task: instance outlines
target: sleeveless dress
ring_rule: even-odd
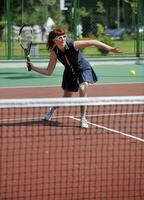
[[[64,66],[65,67],[63,75],[62,86],[63,90],[75,92],[77,92],[79,88],[79,85],[84,82],[87,82],[91,84],[95,83],[97,81],[97,77],[94,71],[89,63],[83,56],[80,51],[75,49],[73,43],[75,42],[71,40],[67,40],[64,48],[64,52],[63,52],[55,45],[53,48],[54,51],[57,56],[57,58]]]

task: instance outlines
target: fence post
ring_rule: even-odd
[[[139,64],[140,60],[141,50],[140,52],[141,48],[141,38],[140,33],[141,35],[140,31],[141,21],[142,7],[141,0],[136,0],[136,50],[137,64]]]
[[[6,0],[6,28],[7,32],[6,30],[7,37],[6,35],[7,45],[7,55],[8,59],[11,59],[11,13],[10,4],[10,0]]]
[[[79,0],[74,0],[73,3],[73,27],[74,35],[74,39],[77,39],[77,32],[78,18],[78,14]]]

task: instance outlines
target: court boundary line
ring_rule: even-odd
[[[99,117],[110,116],[114,116],[129,115],[144,115],[144,112],[130,112],[128,113],[110,113],[98,114],[86,115],[86,117]],[[27,117],[19,118],[13,118],[7,119],[9,118],[1,119],[0,118],[0,122],[4,122],[8,120],[11,121],[20,121],[29,120],[27,121],[32,120],[39,120],[43,118],[43,116],[39,117],[33,117],[25,118]],[[53,119],[62,118],[70,118],[75,116],[64,115],[66,116],[57,115],[52,117]],[[80,115],[76,115],[75,117],[76,119],[80,118]]]
[[[27,88],[25,89],[36,88],[44,88],[42,87],[48,88],[52,88],[56,87],[61,89],[61,85],[43,85],[39,86],[40,85],[36,86],[14,86],[10,87],[4,86],[5,87],[0,87],[0,89],[24,89]],[[96,83],[89,86],[92,87],[98,86],[109,85],[125,85],[140,84],[144,84],[144,82],[128,82],[114,83],[97,83],[99,82]]]
[[[100,124],[96,124],[94,123],[88,122],[88,124],[89,124],[96,127],[106,130],[110,132],[119,133],[117,134],[123,135],[130,138],[143,142],[144,142],[144,139],[134,136],[131,135],[120,131],[118,131],[114,129],[99,125]],[[81,120],[72,116],[70,116],[70,118],[75,120],[79,121]]]
[[[116,133],[130,138],[143,142],[144,142],[144,139],[138,137],[122,132],[115,129],[110,128],[94,123],[88,121],[88,125],[89,124],[96,127],[106,130],[110,132]],[[114,113],[108,114],[110,113],[105,114],[89,115],[87,115],[87,117],[90,116],[96,116],[94,117],[99,116],[97,117],[106,116],[111,116],[126,115],[140,115],[138,114],[143,115],[144,113],[144,112],[136,112],[134,113]],[[6,122],[7,120],[12,121],[21,121],[21,122],[25,120],[43,120],[39,117],[34,117],[36,118],[32,117],[26,118],[25,117],[23,118],[3,119],[1,120],[0,118],[0,122]],[[75,117],[73,116],[54,116],[56,117],[52,117],[56,119],[57,118],[69,118],[77,121],[81,121],[80,120],[79,118],[76,118],[81,116],[77,116]]]
[[[112,132],[120,134],[125,136],[139,141],[144,142],[144,139],[134,136],[131,135],[120,131],[118,131],[114,129],[103,126],[98,124],[92,123],[88,121],[88,125],[89,124],[96,127],[106,130],[110,132]],[[23,119],[19,118],[15,119],[10,119],[8,120],[10,121],[14,121],[12,122],[17,121],[19,121],[24,122],[22,121],[29,120],[27,121],[32,120],[41,120],[41,121],[43,120],[38,117],[36,118],[30,117],[32,118],[21,118]],[[52,118],[68,118],[73,119],[77,121],[79,121],[81,120],[77,118],[72,116],[57,116]],[[2,119],[4,120],[0,120],[0,122],[6,122],[8,119]],[[99,115],[100,116],[105,116],[103,115]],[[99,116],[97,115],[95,115],[95,116]],[[91,116],[93,115],[88,115]]]

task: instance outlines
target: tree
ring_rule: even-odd
[[[59,8],[59,0],[36,0],[38,1],[32,0],[11,0],[10,2],[11,12],[11,16],[12,24],[15,25],[20,25],[24,23],[31,24],[29,25],[33,25],[37,24],[40,25],[44,24],[47,18],[49,17],[54,18],[52,19],[58,23],[55,23],[59,26],[65,24],[65,18],[64,13],[61,12]],[[0,10],[2,11],[0,14],[0,19],[4,18],[5,9],[4,2],[1,5]],[[5,0],[5,4],[7,1],[8,0]]]

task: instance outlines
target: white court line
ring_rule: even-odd
[[[25,88],[23,89],[28,88],[44,88],[42,87],[49,88],[59,87],[58,88],[62,85],[60,84],[58,85],[48,85],[50,86],[46,85],[44,85],[38,86],[40,85],[30,86],[8,86],[0,87],[0,89],[21,89]],[[105,82],[107,83],[101,82],[100,84],[99,82],[95,83],[92,85],[89,86],[92,87],[98,86],[109,85],[127,85],[140,84],[144,84],[144,82],[140,82],[142,81],[138,82],[117,82],[111,83],[113,82],[109,83]]]
[[[144,112],[130,112],[128,113],[111,113],[99,114],[85,115],[88,117],[98,117],[111,116],[115,116],[130,115],[144,115]],[[43,116],[39,117],[34,117],[24,118],[26,117],[20,118],[14,118],[6,119],[8,118],[2,119],[0,119],[0,122],[11,121],[22,121],[29,120],[27,121],[34,120],[39,120],[43,119]],[[60,118],[71,118],[71,116],[67,115],[69,116],[65,115],[66,116],[56,115],[58,116],[53,116],[53,119]],[[74,117],[76,118],[80,118],[80,115],[78,116],[78,115]]]
[[[19,118],[8,118],[0,119],[0,122],[16,121],[22,121],[20,122],[27,121],[36,120],[34,121],[39,120],[43,120],[44,116],[39,116],[41,117],[31,117],[25,118],[27,117]],[[71,116],[61,116],[60,115],[52,117],[52,119],[63,118],[68,118]],[[78,115],[77,117],[79,117]]]
[[[133,113],[129,112],[130,113],[126,112],[128,113],[106,113],[102,114],[104,113],[99,114],[85,115],[88,117],[97,117],[112,116],[121,116],[125,115],[123,116],[130,115],[144,115],[144,112],[131,112]],[[6,118],[0,119],[0,122],[9,121],[18,121],[33,120],[39,120],[43,118],[43,116],[39,116],[41,117],[34,117],[24,118],[26,117],[20,118]],[[57,115],[52,117],[54,118],[52,119],[59,118],[68,118],[72,116],[67,115],[61,116],[63,115]],[[75,118],[80,118],[80,115],[76,115]]]
[[[24,118],[12,118],[8,119],[10,118],[0,119],[0,122],[4,122],[15,121],[21,121],[22,122],[26,120],[28,121],[35,120],[40,120],[40,118],[38,117],[36,118],[32,117],[26,118],[22,117]]]
[[[144,139],[130,135],[131,134],[127,134],[123,132],[115,130],[116,129],[107,128],[107,127],[96,124],[89,122],[87,123],[96,127],[101,128],[105,130],[107,130],[111,132],[117,133],[125,136],[139,141],[144,142]],[[79,121],[81,120],[72,116],[69,117],[75,120]]]
[[[116,116],[129,115],[144,115],[144,112],[131,112],[127,113],[111,113],[99,114],[85,115],[88,117],[93,117],[91,116],[96,117],[110,116]]]
[[[96,127],[101,128],[110,132],[112,132],[120,134],[125,136],[139,141],[144,142],[144,139],[134,136],[133,136],[129,134],[123,133],[125,132],[118,131],[114,129],[108,128],[104,126],[99,125],[94,123],[89,122],[87,123]],[[139,112],[134,113],[120,113],[110,114],[106,114],[90,115],[86,115],[89,116],[109,116],[112,115],[110,116],[114,115],[112,116],[119,115],[131,115],[144,114],[143,112]],[[0,120],[0,122],[4,122],[8,120],[11,121],[18,121],[33,120],[40,120],[42,119],[38,117],[36,118],[31,117],[29,118],[18,118],[12,119],[14,118],[8,119],[4,119]],[[72,116],[56,116],[52,118],[69,118],[79,121],[81,120],[77,118]]]

